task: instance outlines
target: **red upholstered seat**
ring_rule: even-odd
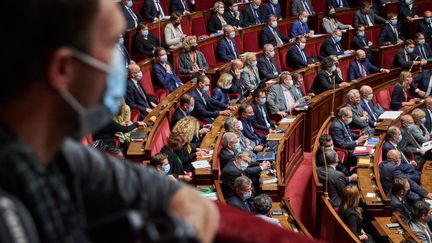
[[[342,75],[344,81],[348,81],[349,80],[348,77],[348,71],[350,63],[350,59],[345,61],[340,61],[339,63],[339,67],[341,71]]]
[[[309,91],[313,84],[315,78],[317,74],[315,71],[315,69],[314,69],[310,71],[306,71],[303,75],[304,79],[303,80],[306,91]]]
[[[215,0],[201,0],[197,1],[194,2],[196,2],[195,9],[197,11],[206,10],[212,8],[214,3],[217,1]]]
[[[319,56],[318,53],[320,52],[317,52],[316,43],[307,44],[309,43],[307,43],[305,47],[305,50],[309,58],[310,57],[315,57]]]
[[[192,35],[192,30],[189,22],[189,18],[187,17],[183,17],[181,21],[181,27],[184,34],[190,36],[188,35]]]
[[[147,60],[137,64],[141,67],[141,69],[143,76],[143,77],[140,81],[141,84],[144,89],[148,94],[153,96],[157,98],[159,102],[160,101],[166,97],[168,93],[169,92],[165,89],[160,89],[156,90],[153,85],[152,80],[152,74],[151,76],[153,62],[154,58]]]
[[[280,57],[282,56],[280,56],[278,51],[275,51],[275,58],[276,64],[279,68],[280,70],[281,68],[281,62]]]
[[[192,34],[197,36],[197,37],[205,35],[207,35],[206,31],[206,27],[203,14],[202,12],[195,12],[190,16],[191,20],[191,28]],[[202,2],[198,0],[197,4],[198,6],[198,2]]]
[[[140,112],[139,110],[135,109],[131,109],[131,111],[130,118],[132,122],[137,122],[139,120]]]
[[[348,154],[346,150],[343,150],[335,148],[335,150],[337,153],[339,160],[342,164],[345,164],[346,160],[346,159],[348,156]]]
[[[382,67],[390,69],[392,66],[393,60],[396,54],[398,53],[399,49],[394,48],[386,49],[388,48],[384,49],[383,49],[382,53],[383,57],[383,63]]]
[[[373,97],[374,101],[378,103],[383,109],[388,110],[390,109],[391,95],[392,88],[387,88],[374,92],[374,93]]]
[[[155,133],[153,138],[151,150],[151,154],[152,156],[160,152],[161,148],[167,143],[167,141],[170,131],[169,122],[167,118],[166,118],[162,120],[158,128]]]
[[[244,52],[256,52],[260,51],[259,42],[259,34],[262,28],[262,24],[257,26],[249,27],[244,29],[241,31],[242,35],[243,41]]]
[[[216,52],[217,44],[219,40],[221,37],[219,36],[217,37],[211,37],[211,40],[210,38],[198,46],[199,50],[203,53],[210,67],[219,67],[225,64],[224,62],[219,62],[216,57]]]
[[[165,21],[161,21],[160,24],[160,26],[158,23],[150,24],[149,27],[149,32],[163,42],[165,42],[164,30],[166,25],[169,22]]]
[[[140,15],[141,13],[141,9],[144,5],[144,1],[134,1],[133,5],[132,7],[135,12]]]
[[[285,46],[281,48],[279,48],[279,57],[282,70],[284,71],[289,70],[287,71],[291,71],[295,70],[287,66],[286,59],[287,54],[289,47],[290,46]]]

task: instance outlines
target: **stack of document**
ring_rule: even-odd
[[[197,160],[199,161],[192,162],[192,166],[196,169],[202,169],[211,168],[211,167],[210,163],[206,160]]]
[[[394,120],[398,118],[402,113],[404,111],[386,111],[377,118],[380,120]]]

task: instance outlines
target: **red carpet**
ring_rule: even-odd
[[[308,229],[313,236],[315,228],[314,230],[313,216],[315,213],[315,207],[312,203],[312,176],[311,153],[304,152],[304,160],[298,168],[290,181],[286,185],[285,197],[288,197],[290,199],[290,203],[294,212],[304,225]]]

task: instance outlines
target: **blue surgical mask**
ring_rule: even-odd
[[[272,52],[269,52],[269,55],[272,59],[275,55],[275,52],[274,51],[270,51]]]
[[[203,86],[201,89],[202,93],[206,93],[209,89],[209,86]]]
[[[119,43],[120,45],[124,45],[124,38],[122,37],[119,38]]]
[[[426,122],[426,118],[425,117],[420,120],[422,124],[425,124]]]
[[[278,25],[277,21],[273,21],[272,23],[271,21],[271,26],[272,28],[276,28]]]
[[[130,0],[127,2],[127,5],[130,9],[133,5],[133,2],[134,1]]]
[[[304,50],[303,49],[305,48],[306,44],[307,43],[300,43],[299,45],[300,49]]]
[[[247,118],[249,122],[252,122],[255,118],[255,117],[253,114],[252,116],[248,116]]]
[[[84,63],[100,71],[107,73],[106,87],[103,99],[103,103],[91,108],[86,108],[82,106],[76,98],[72,96],[69,92],[65,90],[60,93],[61,96],[78,115],[79,129],[73,136],[76,138],[80,138],[90,133],[96,132],[110,122],[112,115],[118,113],[122,99],[126,92],[126,79],[127,75],[122,55],[117,47],[114,47],[112,57],[110,64],[106,64],[91,56],[85,53],[73,48],[71,50],[74,57]]]
[[[259,101],[260,106],[261,105],[265,105],[266,101],[266,98],[260,98]]]
[[[141,80],[143,76],[142,72],[138,72],[136,75],[136,80],[139,81]]]
[[[238,128],[241,132],[243,130],[243,126],[242,122],[239,122]]]
[[[353,118],[349,118],[346,122],[345,120],[345,124],[348,125],[352,122]]]
[[[369,94],[367,97],[367,100],[370,101],[372,100],[373,96],[373,94]]]
[[[163,166],[163,174],[167,175],[169,172],[171,168],[170,164],[165,165],[167,166]]]
[[[254,9],[257,9],[255,10],[259,9],[260,6],[258,5],[252,4]]]
[[[194,110],[194,106],[189,106],[188,110],[186,111],[189,113],[190,113]]]
[[[233,6],[232,9],[235,13],[236,12],[239,10],[238,7],[239,6]]]
[[[358,31],[358,35],[362,37],[366,34],[365,33],[364,31],[360,31],[359,33]]]
[[[252,192],[250,191],[248,192],[243,194],[243,199],[246,200],[250,199],[252,196]]]
[[[331,70],[332,72],[336,71],[336,65],[333,65]]]
[[[425,40],[423,39],[422,39],[417,42],[421,45],[424,45],[425,44]]]
[[[307,17],[303,17],[301,21],[303,23],[307,23],[308,19]]]
[[[411,125],[410,123],[407,127],[408,130],[412,130],[415,129],[415,125],[413,122]]]
[[[244,170],[248,167],[248,163],[244,161],[241,161],[240,166],[239,165],[240,170]]]
[[[391,21],[391,25],[396,26],[398,22],[398,20],[396,19],[392,19]]]
[[[257,61],[254,61],[250,64],[254,67],[257,67]]]
[[[277,5],[278,4],[278,0],[272,0],[272,2],[271,0],[272,4]]]
[[[147,35],[148,37],[149,31],[148,30],[144,30],[141,32],[142,36],[146,37]]]
[[[230,38],[233,39],[234,39],[236,34],[234,33],[236,32],[230,32]]]
[[[407,52],[411,54],[412,53],[414,52],[414,48],[409,48],[408,47]]]
[[[160,57],[160,61],[163,63],[166,63],[168,59],[167,55],[164,55]]]
[[[336,36],[335,40],[336,42],[340,42],[342,38],[341,36]]]
[[[399,134],[398,139],[398,141],[396,142],[400,143],[401,142],[403,137],[402,138],[402,134]]]
[[[241,149],[241,145],[239,140],[235,145],[235,149],[234,147],[235,151],[240,151]]]
[[[411,4],[411,0],[405,0],[405,2],[408,6],[409,5]]]
[[[425,21],[428,23],[432,23],[432,18],[431,17],[427,17],[426,19],[425,17]]]

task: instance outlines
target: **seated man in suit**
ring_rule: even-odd
[[[250,178],[254,186],[254,192],[260,192],[259,183],[259,176],[262,171],[271,168],[270,162],[266,161],[259,163],[255,162],[251,162],[250,153],[245,151],[239,151],[235,156],[235,160],[227,164],[224,168],[221,173],[222,188],[225,198],[229,198],[234,192],[234,183],[235,179],[241,176],[246,176]]]
[[[347,82],[343,82],[337,74],[336,71],[336,67],[334,63],[334,59],[331,56],[324,58],[322,62],[321,63],[321,69],[318,73],[314,80],[313,84],[310,90],[310,92],[317,95],[327,90],[333,89],[334,88],[336,89],[342,87],[342,88],[351,85]]]
[[[271,197],[266,194],[262,193],[257,196],[253,199],[252,204],[255,210],[256,215],[254,216],[258,217],[267,222],[270,223],[283,227],[280,222],[278,218],[274,218],[269,216],[270,210],[272,209],[273,203]],[[274,0],[272,1],[276,1],[278,0]]]
[[[413,92],[417,94],[416,97],[427,97],[431,95],[432,93],[432,74],[430,70],[428,69],[423,69],[420,75],[416,75],[414,78],[413,82],[410,86],[410,90],[411,94]]]
[[[424,125],[429,133],[432,134],[432,96],[427,96],[425,99],[425,106],[423,109],[426,115],[426,120],[424,124]]]
[[[407,199],[407,195],[410,190],[410,186],[409,181],[405,178],[395,178],[392,185],[392,189],[390,194],[388,195],[390,199],[393,214],[395,212],[399,213],[402,219],[406,224],[410,221],[411,217],[412,210],[410,205]]]
[[[226,165],[230,162],[234,161],[235,159],[235,154],[241,151],[240,142],[239,138],[238,137],[235,133],[231,132],[227,132],[223,135],[222,140],[222,148],[220,152],[219,157],[220,169],[223,170]]]
[[[195,11],[195,0],[172,0],[169,8],[170,14],[177,12],[183,15],[190,13]]]
[[[195,100],[189,93],[185,93],[180,97],[179,106],[175,111],[172,117],[171,116],[170,128],[172,129],[178,121],[187,116],[190,116],[191,112],[194,110]]]
[[[367,112],[371,121],[372,122],[376,124],[376,123],[378,121],[378,117],[384,112],[383,108],[377,103],[376,105],[372,100],[373,96],[373,91],[371,87],[366,85],[364,85],[360,87],[360,91],[361,99],[360,104],[363,110]]]
[[[249,104],[243,104],[239,106],[238,111],[238,118],[241,123],[243,128],[242,132],[246,138],[247,137],[250,140],[254,142],[258,145],[262,145],[265,146],[266,142],[266,136],[261,134],[258,134],[255,130],[252,124],[252,122],[254,119],[254,112],[252,106]]]
[[[255,115],[255,119],[252,122],[253,128],[259,130],[264,131],[267,133],[271,132],[275,132],[275,125],[270,119],[270,117],[266,109],[266,95],[265,91],[261,89],[257,89],[253,94],[253,99],[252,108]]]
[[[346,178],[345,174],[341,172],[336,170],[336,167],[338,163],[338,158],[337,153],[333,150],[328,150],[324,153],[327,163],[327,167],[323,166],[317,168],[317,173],[320,181],[324,183],[328,179],[328,191],[331,203],[333,207],[338,208],[341,203],[341,198],[343,189],[348,185],[348,183],[345,178]]]
[[[238,52],[236,43],[235,38],[235,32],[234,28],[230,25],[226,25],[223,29],[225,37],[219,40],[216,50],[218,59],[223,61],[224,62],[229,62],[240,57],[239,53]]]
[[[423,59],[428,59],[432,57],[432,52],[431,48],[429,44],[426,44],[425,36],[421,33],[420,32],[416,34],[416,41],[417,45],[415,47],[414,51],[416,55],[421,57]]]
[[[320,47],[320,56],[323,58],[333,55],[337,56],[345,54],[349,54],[355,52],[352,50],[344,50],[340,42],[342,38],[342,32],[341,30],[337,30],[333,32],[331,36],[324,41]]]
[[[357,80],[358,78],[365,77],[372,73],[380,72],[384,72],[389,73],[390,71],[389,69],[379,68],[375,66],[370,62],[366,56],[366,52],[360,49],[356,51],[355,56],[355,60],[352,61],[349,67],[349,80],[353,82]]]
[[[291,74],[293,81],[293,87],[291,88],[294,99],[296,102],[301,103],[298,105],[303,105],[301,104],[307,102],[316,94],[312,93],[308,93],[306,96],[301,88],[303,84],[303,76],[302,74],[298,72],[295,72]]]
[[[268,18],[267,24],[262,30],[260,33],[259,38],[259,44],[261,48],[266,44],[269,43],[276,47],[281,47],[284,43],[288,43],[290,41],[289,37],[283,35],[277,25],[278,23],[275,15],[270,14]]]
[[[192,95],[195,100],[195,105],[193,110],[191,114],[195,117],[207,123],[212,123],[215,118],[219,115],[223,115],[228,116],[231,114],[229,109],[232,108],[216,100],[209,96],[207,92],[208,92],[210,84],[210,80],[207,76],[203,75],[204,76],[199,76],[197,80],[197,84],[196,88],[192,91]]]
[[[242,22],[242,18],[238,5],[239,3],[234,0],[228,0],[225,6],[228,7],[227,11],[225,11],[224,16],[223,14],[225,21],[226,19],[227,24],[231,25],[236,28],[243,26]]]
[[[420,241],[421,242],[432,242],[432,232],[428,224],[431,222],[431,218],[432,210],[429,203],[425,201],[418,201],[413,204],[411,218],[411,220],[412,221],[408,222],[408,225],[411,230]]]
[[[270,15],[274,15],[275,16],[277,20],[282,20],[282,13],[280,3],[279,5],[278,0],[271,0],[263,6],[263,10],[262,11],[264,19],[267,19]]]
[[[292,2],[291,15],[292,16],[298,16],[300,12],[305,11],[307,12],[309,16],[311,15],[315,15],[315,12],[312,5],[311,0],[295,0]]]
[[[371,27],[372,26],[379,23],[386,23],[386,20],[380,16],[375,13],[373,9],[371,9],[372,5],[370,2],[365,1],[361,3],[361,7],[360,10],[356,11],[353,22],[354,23],[354,27],[356,28],[360,25]]]
[[[265,81],[277,78],[281,73],[281,71],[276,62],[275,57],[275,53],[274,48],[272,44],[269,43],[264,45],[263,51],[264,51],[263,55],[258,59],[257,65],[259,73],[260,79],[264,81]]]
[[[152,72],[152,80],[155,86],[167,89],[170,93],[182,85],[180,78],[175,74],[172,65],[169,63],[166,50],[161,47],[155,50],[155,55],[156,61],[153,67]]]
[[[340,8],[350,8],[350,7],[347,1],[345,0],[327,0],[326,3],[327,9],[331,8],[329,7]]]
[[[244,82],[241,76],[242,74],[243,69],[244,65],[242,60],[238,59],[233,59],[235,60],[231,61],[230,69],[227,73],[232,76],[232,85],[230,89],[228,89],[228,93],[231,94],[235,94],[242,95],[246,90],[246,89],[243,84]]]
[[[413,135],[413,130],[415,127],[414,120],[412,116],[408,114],[406,115],[401,116],[400,121],[401,119],[401,125],[400,132],[401,130],[402,139],[398,144],[399,148],[402,153],[414,153],[414,159],[417,161],[422,161],[423,159],[422,158],[425,153],[424,149],[421,146],[416,140]]]
[[[305,11],[301,11],[298,15],[298,19],[295,21],[293,23],[291,27],[291,38],[294,38],[300,35],[304,36],[311,37],[314,35],[314,31],[309,29],[308,22],[308,13]]]
[[[400,149],[398,145],[403,139],[400,129],[394,126],[390,126],[388,130],[385,137],[385,141],[382,147],[382,158],[383,160],[387,159],[387,155],[388,151],[394,149],[398,150],[401,154],[401,163],[399,169],[410,179],[419,183],[420,179],[420,172],[415,169],[417,162],[414,160],[408,160],[404,153]]]
[[[136,64],[130,64],[128,67],[128,75],[127,90],[125,100],[127,105],[132,109],[139,110],[140,113],[139,120],[143,120],[147,114],[151,112],[153,108],[157,106],[157,100],[153,97],[148,95],[141,85],[142,73],[139,66]]]
[[[132,29],[137,27],[140,22],[142,22],[141,16],[140,16],[132,9],[133,4],[132,0],[121,0],[120,3],[120,7],[125,18],[127,25],[127,29]]]
[[[353,115],[353,119],[351,123],[350,122],[350,127],[353,129],[361,129],[363,134],[372,136],[374,133],[374,129],[372,128],[376,125],[375,123],[370,121],[368,113],[364,111],[360,105],[360,101],[361,99],[359,91],[356,89],[351,89],[347,94],[347,107],[351,109]]]
[[[389,13],[387,17],[388,21],[388,25],[387,23],[382,29],[379,36],[378,43],[381,46],[387,46],[399,44],[403,42],[403,37],[400,31],[397,26],[398,22],[397,15],[394,13]]]
[[[297,36],[295,39],[295,44],[291,46],[288,50],[286,57],[286,61],[287,65],[288,66],[294,69],[299,69],[305,67],[314,65],[308,60],[308,56],[307,53],[305,49],[306,43],[306,37],[302,36]]]
[[[160,0],[145,0],[143,7],[141,9],[141,15],[143,19],[154,22],[167,18],[167,14],[164,11],[162,6],[160,2]]]
[[[261,24],[265,22],[265,18],[260,10],[261,0],[252,0],[249,5],[243,10],[242,15],[242,19],[243,27],[244,27]]]
[[[432,12],[428,10],[424,12],[424,18],[420,24],[419,28],[419,32],[421,32],[425,37],[428,41],[432,40]]]
[[[365,27],[364,25],[361,25],[357,26],[357,33],[353,38],[352,43],[352,47],[354,50],[358,50],[360,49],[364,50],[367,54],[367,56],[372,56],[372,54],[371,50],[375,47],[374,45],[365,34]]]
[[[295,100],[293,95],[291,91],[292,85],[293,87],[293,82],[292,78],[290,74],[284,71],[279,78],[279,83],[271,86],[267,96],[267,104],[269,108],[272,115],[279,115],[282,117],[284,117],[291,113],[292,109],[293,109],[299,104]]]
[[[415,42],[413,40],[409,39],[404,42],[404,46],[395,56],[392,65],[393,68],[401,67],[406,69],[410,69],[413,65],[424,65],[428,62],[425,60],[421,60],[421,57],[415,54],[414,50],[415,46]]]
[[[367,136],[364,135],[362,136],[352,133],[349,127],[350,124],[353,120],[353,115],[351,109],[346,107],[340,109],[338,113],[338,117],[333,120],[331,124],[329,129],[329,133],[333,140],[336,147],[348,150],[348,151],[351,156],[355,147],[363,143],[367,140]]]
[[[394,149],[387,152],[387,159],[382,161],[379,165],[379,170],[380,178],[383,189],[385,193],[390,193],[392,188],[392,184],[395,178],[405,178],[409,181],[411,189],[407,196],[411,200],[419,200],[423,198],[432,198],[432,193],[429,193],[415,182],[407,177],[400,169],[401,158],[401,154],[398,150]]]
[[[316,166],[319,167],[325,166],[326,162],[324,160],[324,155],[325,151],[334,150],[333,140],[329,134],[325,134],[320,136],[319,141],[319,145],[320,145],[317,151],[315,159],[316,162]],[[346,182],[355,181],[356,181],[358,177],[355,173],[350,176],[348,171],[346,167],[342,164],[339,157],[338,157],[337,161],[336,170],[341,172],[345,174],[346,178],[345,177]]]
[[[241,177],[237,177],[234,181],[233,188],[234,193],[226,200],[227,204],[228,204],[249,213],[253,213],[254,212],[253,207],[251,203],[251,201],[253,193],[252,180],[246,176],[239,176]]]

